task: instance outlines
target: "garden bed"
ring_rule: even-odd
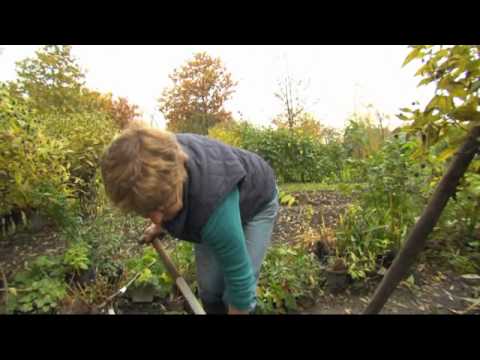
[[[433,266],[420,265],[416,270],[413,282],[403,282],[394,293],[382,312],[390,314],[405,314],[460,313],[470,305],[465,299],[478,297],[478,287],[468,284],[457,274],[450,272],[440,272]],[[310,229],[333,231],[338,222],[338,218],[348,205],[351,199],[337,191],[329,190],[314,190],[310,191],[290,192],[297,199],[293,206],[282,206],[272,238],[272,246],[284,245],[293,248],[306,245],[311,251],[315,251],[315,243],[318,239],[309,238],[310,244],[305,244],[305,233]],[[366,281],[348,283],[345,289],[332,293],[326,283],[326,275],[324,271],[318,273],[316,295],[298,300],[298,308],[287,311],[291,313],[312,314],[360,314],[366,306],[382,276],[375,276]],[[54,231],[48,228],[37,234],[26,233],[3,240],[0,244],[0,260],[3,270],[9,279],[24,266],[25,262],[29,262],[40,255],[59,255],[65,250],[65,246]],[[114,300],[113,307],[116,314],[188,314],[189,310],[180,295],[173,292],[166,298],[154,298],[154,301],[143,303],[134,302],[128,292]],[[122,246],[125,253],[137,254],[139,250],[134,238],[139,234],[140,229],[136,229],[130,236],[124,238]],[[165,244],[171,249],[173,244]],[[88,311],[80,309],[80,313]],[[120,287],[121,280],[116,286]]]

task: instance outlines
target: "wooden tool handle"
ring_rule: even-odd
[[[177,286],[187,301],[192,311],[197,315],[205,315],[206,313],[200,303],[195,296],[186,282],[181,276],[163,248],[159,239],[154,237],[152,244],[160,256],[169,273],[174,279]]]
[[[181,276],[177,270],[175,266],[168,256],[163,248],[159,239],[158,238],[154,238],[152,242],[152,244],[161,258],[168,271],[170,274],[175,280]]]

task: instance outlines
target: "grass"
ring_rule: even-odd
[[[339,191],[352,190],[361,184],[348,184],[340,183],[336,184],[314,183],[286,183],[278,185],[281,191],[288,192],[298,192],[321,191]]]

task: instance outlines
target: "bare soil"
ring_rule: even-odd
[[[468,284],[461,278],[461,274],[455,274],[449,271],[441,271],[433,264],[419,264],[415,270],[413,283],[404,281],[395,291],[382,311],[382,314],[459,314],[469,307],[470,303],[465,298],[479,297],[480,288]],[[302,235],[309,229],[328,229],[333,232],[340,216],[352,200],[336,191],[309,191],[293,193],[297,200],[296,204],[290,207],[282,205],[272,239],[272,243],[285,243],[293,244],[302,241]],[[29,261],[40,255],[50,255],[61,254],[65,248],[65,244],[61,243],[53,229],[47,228],[36,234],[20,233],[0,241],[0,268],[9,279]],[[366,282],[352,283],[341,293],[333,294],[326,290],[305,309],[300,314],[360,314],[365,308],[381,278],[379,276]],[[158,314],[163,313],[184,313],[188,312],[183,301],[177,297],[166,302],[156,301],[150,304],[135,304],[124,297],[117,302],[116,313]],[[480,313],[477,309],[470,313]]]

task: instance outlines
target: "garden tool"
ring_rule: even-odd
[[[152,246],[155,248],[159,255],[167,270],[171,276],[175,281],[176,285],[179,289],[186,300],[188,302],[189,306],[195,315],[206,315],[205,311],[191,290],[187,283],[177,270],[175,266],[165,251],[162,246],[159,238],[155,237],[152,242]]]

